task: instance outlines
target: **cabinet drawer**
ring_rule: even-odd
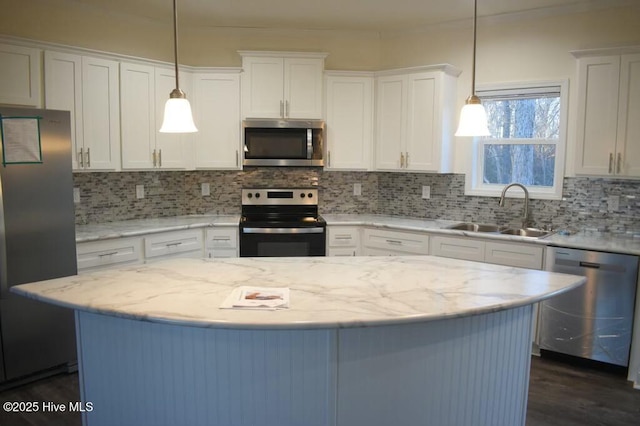
[[[485,242],[473,239],[449,237],[437,236],[432,236],[431,241],[431,254],[433,255],[457,259],[477,261],[484,261],[485,255]]]
[[[206,257],[211,258],[234,258],[238,257],[238,251],[235,249],[207,249],[206,253]]]
[[[212,249],[236,249],[238,246],[238,228],[232,227],[227,228],[215,228],[206,230],[206,247]]]
[[[145,252],[145,258],[150,258],[198,251],[202,254],[203,246],[203,235],[202,230],[190,230],[188,231],[183,231],[163,233],[150,236],[144,238]]]
[[[359,235],[358,228],[349,226],[350,227],[340,226],[336,227],[328,226],[327,229],[327,245],[330,247],[357,247],[359,244]]]
[[[493,263],[502,265],[542,270],[543,248],[532,244],[500,243],[495,242],[487,242],[485,252],[485,261],[488,263]]]
[[[370,248],[376,248],[388,250],[395,252],[400,252],[412,254],[423,254],[425,255],[429,253],[429,238],[428,234],[418,233],[370,229],[364,229],[363,236],[363,246]]]
[[[142,263],[142,242],[140,238],[118,238],[118,239],[81,243],[77,244],[77,257],[78,271],[80,272],[95,268],[100,268],[116,266],[127,264]]]
[[[327,256],[336,257],[352,257],[358,255],[356,247],[327,247]]]

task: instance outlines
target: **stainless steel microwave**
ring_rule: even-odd
[[[254,119],[243,121],[244,149],[244,156],[243,165],[248,166],[324,166],[323,151],[325,123],[320,120],[271,120]]]

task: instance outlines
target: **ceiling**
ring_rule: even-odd
[[[178,0],[178,6],[180,25],[214,27],[300,29],[327,30],[392,31],[404,31],[471,18],[473,14],[473,0]],[[62,0],[72,6],[81,5],[98,8],[108,13],[123,14],[159,21],[170,21],[172,16],[172,0]],[[602,4],[605,0],[478,0],[478,16],[490,16],[547,10],[551,13],[577,7],[591,7],[596,4]],[[605,1],[609,3],[616,3],[611,0]]]

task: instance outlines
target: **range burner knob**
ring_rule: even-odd
[[[304,193],[300,193],[300,197],[303,198],[305,197],[305,194]]]
[[[256,193],[255,196],[256,198],[260,198],[260,193]]]
[[[250,200],[253,196],[253,194],[252,193],[248,193],[247,196]]]
[[[308,193],[307,197],[308,195],[308,198],[313,198],[313,193]]]

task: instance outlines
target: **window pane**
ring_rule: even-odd
[[[482,101],[487,112],[489,129],[491,133],[491,138],[503,139],[516,138],[559,139],[560,113],[560,96],[542,96],[542,97],[501,100],[497,99],[486,99]]]
[[[556,148],[556,144],[531,144],[523,145],[501,144],[484,144],[484,160],[483,183],[488,184],[506,184],[517,182],[526,185],[552,187],[554,183],[554,176]]]

